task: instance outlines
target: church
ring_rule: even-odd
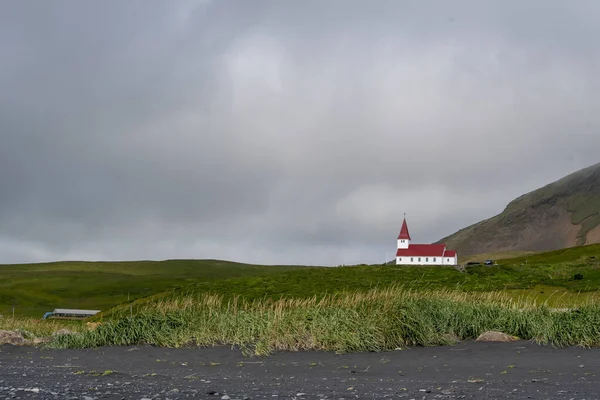
[[[445,244],[412,244],[405,217],[397,241],[396,265],[458,265],[458,259],[456,250],[447,250]]]

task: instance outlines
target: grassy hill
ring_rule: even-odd
[[[57,308],[108,309],[128,300],[132,300],[197,282],[211,283],[229,278],[258,276],[303,268],[299,266],[261,266],[214,260],[168,260],[162,261],[110,262],[82,262],[78,261],[11,265],[0,265],[0,314],[8,315],[12,313],[13,300],[16,305],[15,315],[41,316],[46,312]]]
[[[450,248],[457,249],[461,256],[488,253],[522,251],[546,251],[587,244],[600,243],[600,163],[569,175],[555,182],[515,199],[498,215],[465,228],[438,241],[445,244]]]
[[[465,274],[449,267],[356,266],[333,268],[313,268],[255,277],[233,278],[207,284],[195,284],[136,301],[129,307],[120,306],[110,312],[95,318],[101,325],[92,329],[82,328],[82,334],[55,336],[51,346],[73,348],[120,345],[147,344],[162,346],[199,346],[228,345],[240,347],[251,354],[262,355],[281,350],[379,351],[417,345],[427,346],[449,344],[458,340],[473,339],[486,330],[497,330],[526,339],[559,346],[600,346],[600,309],[595,295],[600,288],[600,244],[506,260],[494,267],[470,266]],[[536,303],[532,297],[516,298],[510,295],[516,291],[520,297],[535,294],[542,295],[547,305]],[[581,294],[584,289],[592,292]]]
[[[362,266],[351,266],[332,268],[309,268],[260,276],[234,278],[211,282],[203,282],[177,288],[132,302],[133,309],[150,307],[154,304],[182,299],[198,299],[208,294],[222,295],[226,298],[242,297],[246,300],[290,298],[304,299],[314,297],[318,298],[346,293],[363,293],[373,289],[384,289],[395,287],[416,291],[457,290],[467,292],[482,292],[503,291],[510,295],[512,290],[519,296],[534,295],[532,299],[539,298],[546,300],[547,292],[539,293],[540,286],[550,293],[560,291],[565,301],[571,297],[575,303],[588,296],[575,295],[580,292],[587,292],[595,295],[594,291],[600,291],[600,244],[591,245],[497,261],[500,265],[492,266],[477,265],[466,268],[466,273],[462,273],[452,267],[430,266],[426,267],[386,265]],[[105,313],[102,318],[129,311],[129,304],[125,304]],[[583,279],[575,279],[575,274],[581,274]]]
[[[463,273],[451,267],[356,266],[332,268],[271,267],[251,266],[215,261],[174,261],[136,264],[131,274],[145,284],[173,285],[167,291],[121,304],[93,318],[99,325],[89,326],[80,322],[26,318],[0,318],[0,329],[21,329],[31,338],[50,335],[63,327],[79,333],[52,336],[48,346],[73,348],[120,345],[194,346],[233,345],[258,355],[284,350],[379,351],[414,345],[438,345],[475,338],[485,330],[499,330],[518,337],[560,346],[600,346],[600,309],[597,305],[600,291],[600,245],[592,245],[502,260],[495,266],[471,266]],[[60,263],[30,266],[38,275],[62,269],[82,275],[92,274],[85,287],[74,290],[84,296],[90,293],[103,293],[110,288],[102,273],[121,274],[131,266],[127,263],[90,265],[86,263]],[[36,286],[22,282],[21,288],[32,294]],[[194,279],[193,274],[204,281],[196,283],[184,279]]]
[[[13,298],[16,304],[16,315],[40,317],[47,311],[57,308],[78,308],[108,310],[114,307],[128,309],[130,304],[137,306],[162,299],[199,296],[208,293],[230,296],[242,296],[249,300],[267,298],[302,298],[347,292],[353,293],[396,286],[417,290],[443,290],[484,291],[530,289],[540,285],[558,287],[571,292],[600,290],[600,245],[591,245],[503,260],[495,267],[475,266],[467,268],[466,274],[449,267],[361,266],[329,268],[294,266],[261,266],[214,260],[179,260],[124,262],[64,262],[10,265],[0,265],[0,314],[10,315]],[[573,280],[575,273],[581,273],[585,279]]]

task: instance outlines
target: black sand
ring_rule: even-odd
[[[428,348],[415,348],[383,353],[360,353],[340,355],[314,352],[282,353],[264,358],[246,358],[239,351],[224,347],[201,349],[171,349],[144,347],[126,347],[79,350],[43,350],[27,347],[4,346],[0,348],[0,399],[30,398],[37,399],[179,399],[187,398],[216,399],[378,399],[386,398],[431,399],[600,399],[600,349],[567,348],[556,349],[527,342],[503,343],[486,343],[466,342],[455,346]]]

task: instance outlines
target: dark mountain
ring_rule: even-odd
[[[462,256],[476,254],[517,251],[545,251],[587,244],[600,243],[600,163],[569,175],[555,182],[515,199],[498,215],[470,226],[442,239],[438,243],[444,243],[451,249],[457,249]]]

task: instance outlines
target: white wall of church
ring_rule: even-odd
[[[397,248],[400,249],[406,249],[409,247],[410,241],[411,240],[405,239],[398,239],[397,242]]]
[[[444,261],[443,261],[442,257],[396,257],[396,265],[444,265]]]
[[[457,257],[396,257],[396,264],[399,265],[458,265]]]
[[[457,256],[453,257],[444,257],[444,265],[457,265],[458,263]]]

